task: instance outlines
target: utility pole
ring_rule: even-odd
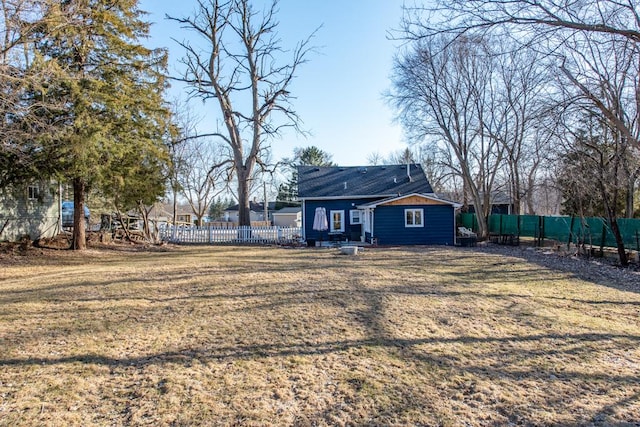
[[[268,221],[268,204],[267,197],[266,182],[263,182],[263,190],[264,210],[264,220],[265,222]]]

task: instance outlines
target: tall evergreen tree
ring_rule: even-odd
[[[219,220],[223,215],[225,210],[229,207],[234,203],[227,198],[222,199],[220,196],[209,206],[209,217],[213,220]]]
[[[277,201],[284,202],[290,202],[297,201],[298,193],[298,185],[297,166],[324,166],[322,167],[336,166],[332,159],[332,155],[315,146],[302,147],[294,148],[294,158],[284,160],[290,170],[290,174],[287,182],[280,184],[278,190]]]
[[[144,13],[138,7],[138,0],[66,0],[47,3],[40,36],[34,44],[36,64],[47,64],[53,70],[48,81],[35,91],[33,99],[55,99],[61,108],[43,111],[49,122],[55,124],[54,130],[36,138],[43,160],[40,164],[43,170],[73,183],[75,208],[73,242],[74,249],[84,249],[86,245],[84,222],[82,213],[88,188],[96,186],[114,195],[131,190],[137,202],[159,196],[163,191],[162,169],[167,157],[162,138],[169,116],[162,97],[165,85],[164,74],[167,56],[165,51],[147,49],[139,41],[148,35],[149,24],[141,20]]]

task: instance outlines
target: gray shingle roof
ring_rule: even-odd
[[[286,214],[299,213],[302,211],[301,207],[286,207],[272,213],[275,214]]]
[[[251,201],[249,202],[250,206],[250,211],[256,212],[260,212],[260,213],[264,211],[264,203],[262,202],[257,202]],[[225,211],[238,211],[239,209],[239,204],[236,204],[226,208]],[[275,202],[268,202],[268,203],[267,207],[269,211],[271,211],[275,210]]]
[[[354,167],[332,167],[298,166],[298,198],[303,199],[342,197],[362,197],[375,196],[386,197],[414,193],[434,193],[420,165],[413,164],[408,167],[411,180],[407,174],[407,165],[397,165]]]

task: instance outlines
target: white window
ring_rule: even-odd
[[[330,232],[342,232],[345,230],[344,219],[344,211],[340,210],[330,210]]]
[[[40,190],[38,186],[36,185],[31,185],[29,186],[28,187],[28,199],[31,200],[35,200],[40,198]]]
[[[363,220],[362,215],[363,217],[362,211],[358,210],[350,210],[350,224],[355,225],[364,223],[363,222]]]
[[[423,216],[423,209],[405,209],[405,227],[424,227]]]

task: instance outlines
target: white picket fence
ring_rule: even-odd
[[[167,225],[160,228],[160,236],[163,241],[180,244],[285,244],[296,243],[301,240],[301,228],[297,227],[279,227],[275,226],[267,227],[250,227],[246,226],[233,228],[217,228],[210,226],[201,227],[177,225],[177,226]]]

